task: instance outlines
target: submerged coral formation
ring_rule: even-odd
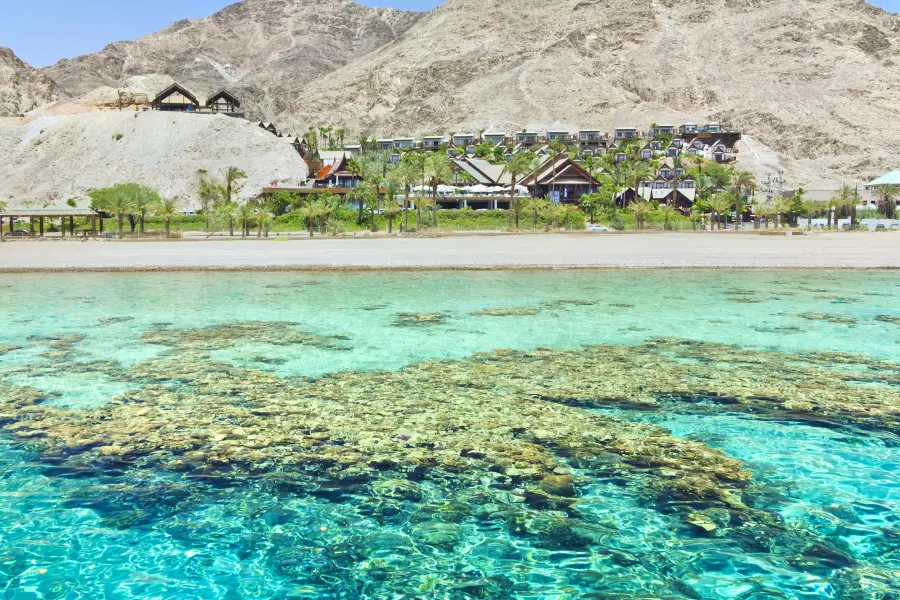
[[[417,313],[411,312],[401,312],[396,314],[395,325],[402,326],[429,326],[443,323],[448,317],[446,313],[432,312]]]
[[[541,549],[578,550],[608,539],[615,532],[581,520],[584,486],[602,481],[623,489],[644,506],[672,514],[691,535],[707,538],[726,537],[754,552],[777,548],[812,566],[845,558],[816,538],[807,541],[753,501],[751,473],[738,461],[697,441],[675,437],[661,427],[617,419],[594,409],[608,407],[649,411],[681,407],[700,412],[730,411],[833,427],[855,427],[876,433],[900,433],[900,364],[836,352],[784,353],[680,339],[656,339],[633,346],[607,344],[574,349],[496,350],[461,359],[425,361],[396,371],[334,373],[315,380],[261,371],[251,367],[280,363],[277,350],[229,361],[213,359],[214,351],[252,342],[281,346],[300,345],[338,352],[348,346],[345,336],[305,333],[293,322],[235,322],[185,330],[162,324],[144,332],[139,342],[164,349],[154,358],[128,365],[92,360],[78,349],[83,338],[76,335],[39,336],[28,340],[41,354],[32,364],[3,367],[0,378],[0,426],[22,447],[35,451],[59,474],[172,472],[204,484],[255,482],[281,493],[307,494],[339,503],[351,497],[363,512],[388,521],[403,505],[416,505],[417,517],[403,543],[451,549],[462,537],[460,522],[472,518],[497,524],[514,536],[529,536]],[[105,404],[74,410],[48,402],[56,395],[9,382],[65,371],[92,374],[131,388]],[[108,516],[109,526],[129,526],[148,517],[133,509]],[[411,325],[442,323],[443,313],[405,313]],[[443,497],[436,489],[456,491]],[[841,577],[858,577],[851,569]]]
[[[807,320],[822,321],[839,324],[854,325],[858,323],[858,319],[841,315],[817,312],[806,312],[796,315],[799,317]]]
[[[240,343],[250,341],[282,346],[297,345],[307,345],[327,349],[341,349],[346,347],[342,342],[348,338],[342,335],[324,336],[296,330],[300,323],[271,321],[247,321],[245,322],[232,322],[200,328],[188,329],[178,329],[162,326],[143,333],[142,338],[146,343],[174,347],[201,347],[207,349],[220,349],[232,347]]]
[[[491,316],[495,317],[500,316],[530,316],[538,313],[538,308],[534,307],[510,307],[506,308],[494,308],[484,309],[474,312],[472,316]]]

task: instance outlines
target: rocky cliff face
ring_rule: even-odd
[[[365,7],[348,0],[317,2],[310,0],[245,0],[228,7],[206,19],[179,21],[170,27],[135,41],[112,43],[99,53],[61,61],[45,71],[70,95],[81,95],[101,86],[113,86],[128,77],[155,73],[169,75],[203,97],[225,87],[239,94],[261,118],[278,109],[283,102],[286,80],[293,86],[302,86],[396,38],[420,17],[419,13]]]
[[[740,160],[758,171],[781,169],[797,184],[865,177],[895,167],[900,145],[900,39],[900,19],[861,0],[645,0],[450,0],[425,15],[362,7],[348,0],[244,0],[207,19],[185,21],[135,42],[115,43],[100,53],[62,62],[45,71],[69,94],[82,93],[101,84],[114,86],[125,77],[155,73],[167,74],[203,95],[226,85],[242,96],[251,114],[299,130],[328,123],[346,128],[349,136],[492,129],[515,130],[530,126],[598,127],[608,130],[618,125],[648,126],[651,122],[724,121],[745,128],[747,144],[740,148]]]
[[[15,115],[28,111],[37,106],[57,100],[61,96],[58,87],[52,79],[39,71],[32,68],[22,61],[9,49],[0,46],[0,115]]]

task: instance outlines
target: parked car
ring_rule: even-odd
[[[589,231],[597,231],[604,232],[608,231],[608,227],[597,224],[588,224],[587,229]]]
[[[30,236],[30,231],[22,229],[18,229],[11,232],[7,232],[3,235],[6,237],[26,237]]]
[[[184,211],[181,213],[185,216],[196,216],[197,213],[194,211]]]

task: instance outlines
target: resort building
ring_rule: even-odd
[[[456,134],[452,136],[452,145],[455,147],[466,147],[474,145],[476,142],[477,136],[473,134]]]
[[[650,135],[655,137],[661,135],[675,135],[675,125],[659,124],[654,126],[650,130]]]
[[[409,150],[415,148],[416,143],[414,138],[393,138],[393,148],[400,150]]]
[[[444,144],[445,146],[446,141],[444,136],[426,136],[422,138],[422,148],[426,150],[430,150],[432,151],[440,149]]]
[[[526,186],[533,197],[544,197],[549,195],[555,202],[577,202],[580,197],[598,188],[599,182],[583,167],[577,162],[569,158],[568,153],[562,152],[549,157],[540,165],[534,173],[522,181],[521,185]]]
[[[547,142],[557,142],[568,143],[574,140],[569,132],[560,130],[556,130],[552,131],[547,131]]]
[[[235,96],[226,90],[220,90],[208,98],[202,106],[196,95],[180,84],[174,83],[156,95],[150,105],[153,110],[202,114],[222,114],[228,116],[243,118],[244,114],[240,109],[241,103]]]
[[[394,147],[394,139],[377,139],[376,142],[376,148],[381,151],[392,150]]]
[[[514,141],[517,146],[530,146],[535,145],[542,141],[538,133],[533,131],[524,131],[515,134]]]
[[[179,84],[175,83],[165,89],[156,96],[152,103],[153,110],[183,112],[194,112],[200,110],[200,103],[195,95]]]
[[[507,137],[505,133],[495,132],[488,132],[483,134],[483,139],[484,143],[491,144],[495,146],[505,144],[507,140]]]
[[[635,139],[639,137],[639,133],[637,128],[633,127],[619,127],[614,130],[614,139],[619,140],[624,140]]]
[[[224,114],[230,116],[243,117],[244,113],[240,111],[241,104],[240,101],[226,90],[220,90],[208,99],[206,103],[206,108],[216,114]]]

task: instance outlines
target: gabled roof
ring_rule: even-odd
[[[661,189],[642,187],[639,195],[646,200],[659,200],[667,197],[673,194],[676,190],[673,188],[665,188]],[[685,188],[679,187],[677,193],[682,196],[688,201],[692,203],[694,202],[696,195],[696,188]]]
[[[469,160],[465,158],[459,158],[452,161],[455,166],[460,170],[468,174],[477,183],[485,185],[492,185],[495,183],[493,179]]]
[[[240,101],[230,93],[224,89],[217,92],[208,98],[205,106],[209,107],[219,99],[223,98],[232,104],[238,109],[241,105]]]
[[[568,183],[578,180],[582,180],[592,185],[598,184],[595,178],[582,166],[568,157],[567,153],[559,153],[545,161],[533,174],[523,180],[521,186],[547,185],[564,181]]]
[[[195,105],[200,106],[196,96],[178,83],[174,83],[162,91],[153,100],[154,103],[160,102],[167,97],[177,92],[178,93],[192,101]]]

